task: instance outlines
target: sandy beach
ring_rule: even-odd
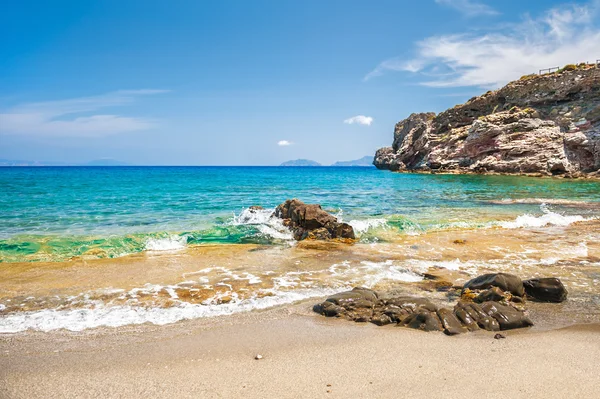
[[[426,398],[465,396],[484,396],[490,398],[522,398],[563,397],[596,398],[600,395],[600,376],[596,362],[600,356],[600,324],[579,325],[552,331],[518,330],[503,332],[507,339],[493,339],[494,334],[484,331],[452,337],[390,326],[384,327],[323,318],[310,312],[313,300],[289,306],[219,318],[187,321],[165,326],[147,325],[114,329],[87,330],[81,333],[63,332],[16,334],[0,336],[0,398],[88,398],[103,397],[136,398],[198,397],[209,398],[299,398],[303,397]],[[264,356],[261,360],[254,360],[257,354]]]

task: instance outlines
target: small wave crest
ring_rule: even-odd
[[[238,215],[234,215],[231,224],[235,226],[244,225],[249,225],[255,227],[261,234],[279,240],[290,241],[294,239],[292,233],[288,227],[284,226],[282,220],[273,216],[274,209],[260,209],[246,208]]]
[[[183,236],[171,235],[167,237],[157,238],[148,238],[145,245],[145,250],[150,251],[170,251],[182,249],[186,247],[187,243],[187,237]]]
[[[536,216],[529,214],[525,214],[517,217],[514,221],[500,222],[499,225],[505,228],[532,228],[543,227],[552,225],[557,226],[567,226],[574,223],[590,220],[580,215],[564,215],[554,212],[547,207],[546,204],[541,204],[540,208],[543,213],[541,216]]]
[[[359,220],[352,220],[347,223],[354,228],[355,233],[359,234],[363,234],[372,229],[383,228],[387,227],[387,223],[386,219],[378,218],[373,219]]]

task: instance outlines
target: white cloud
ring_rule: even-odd
[[[537,72],[541,69],[588,61],[592,62],[600,56],[600,29],[597,18],[600,0],[584,5],[563,5],[549,10],[537,19],[526,17],[520,24],[505,25],[498,31],[491,30],[482,34],[460,34],[429,37],[417,43],[417,56],[409,60],[396,58],[382,62],[375,69],[365,76],[365,81],[389,71],[400,71],[417,73],[424,78],[421,84],[433,87],[453,87],[476,86],[488,88],[497,88],[523,75]]]
[[[483,15],[495,15],[500,14],[495,9],[485,4],[478,2],[474,0],[435,0],[436,3],[442,5],[447,6],[453,8],[457,10],[466,16],[471,17]]]
[[[103,108],[124,106],[132,103],[140,96],[163,93],[165,90],[122,90],[101,95],[53,101],[23,104],[3,111],[0,115],[0,133],[47,136],[98,137],[124,132],[149,129],[157,125],[152,119],[105,114],[80,115],[84,113],[92,113]]]
[[[344,123],[349,124],[358,124],[368,126],[370,126],[374,119],[372,117],[368,116],[361,115],[357,115],[352,117],[345,120],[344,119]]]
[[[293,144],[293,143],[287,140],[280,140],[282,141],[278,141],[277,145],[280,146],[289,146]]]

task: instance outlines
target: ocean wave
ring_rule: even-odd
[[[182,249],[186,247],[187,243],[187,237],[185,236],[170,235],[169,237],[159,238],[148,238],[145,245],[145,250],[150,251],[170,251]]]
[[[384,228],[387,227],[387,220],[382,218],[372,218],[374,219],[358,220],[351,220],[347,223],[354,228],[355,233],[359,234],[363,234],[372,229]]]
[[[504,228],[514,229],[515,228],[535,228],[548,226],[552,225],[557,226],[567,226],[574,223],[591,220],[590,218],[586,218],[580,215],[564,215],[551,211],[545,204],[541,204],[540,208],[543,213],[541,216],[535,216],[530,214],[526,214],[519,216],[513,221],[500,222],[498,225]]]
[[[261,234],[278,240],[289,241],[293,240],[293,236],[291,231],[288,227],[284,226],[282,220],[273,216],[274,209],[254,209],[246,208],[238,215],[234,215],[231,224],[234,226],[246,225],[255,227]]]
[[[46,309],[38,311],[9,314],[0,318],[0,333],[15,333],[30,330],[49,331],[63,329],[71,331],[80,331],[91,328],[104,327],[119,327],[127,325],[137,325],[147,323],[158,325],[169,324],[184,320],[230,315],[236,313],[269,308],[280,305],[288,304],[310,298],[330,295],[345,289],[316,288],[302,290],[274,292],[272,296],[239,300],[234,295],[231,302],[223,304],[211,304],[205,305],[182,302],[172,307],[163,308],[159,307],[108,306],[100,305],[94,308],[64,310]]]

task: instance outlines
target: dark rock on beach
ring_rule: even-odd
[[[332,296],[313,307],[313,311],[328,317],[338,317],[357,322],[370,322],[380,326],[394,323],[400,326],[426,331],[442,331],[449,335],[454,335],[477,330],[481,328],[490,331],[527,327],[533,325],[523,311],[495,302],[489,301],[480,305],[475,303],[459,302],[454,309],[438,307],[426,298],[404,296],[381,298],[377,292],[363,288],[355,288],[354,290],[340,293]]]
[[[323,210],[319,204],[306,204],[296,198],[291,200],[287,200],[276,208],[274,216],[283,219],[285,225],[291,228],[295,239],[298,240],[310,239],[317,240],[340,239],[355,239],[353,227],[345,223],[339,223],[336,217]]]
[[[509,292],[514,295],[521,297],[524,296],[525,291],[524,290],[523,283],[520,278],[514,275],[506,273],[491,273],[479,276],[469,281],[464,285],[464,289],[477,290],[484,290],[493,287],[498,287],[500,290]]]
[[[555,278],[537,278],[523,281],[525,291],[528,297],[541,302],[553,302],[557,303],[565,301],[568,293],[565,287],[559,279]]]
[[[369,322],[381,326],[391,324],[426,331],[442,331],[449,336],[482,329],[489,331],[509,330],[534,326],[524,310],[524,296],[527,289],[527,295],[541,301],[558,302],[565,300],[567,293],[560,280],[553,278],[544,278],[527,280],[523,282],[515,275],[503,273],[492,273],[479,276],[467,282],[463,288],[463,295],[452,309],[439,306],[426,298],[401,295],[398,291],[378,292],[367,288],[357,287],[350,291],[342,292],[328,297],[325,301],[314,306],[313,311],[328,317],[338,317],[357,322]]]

